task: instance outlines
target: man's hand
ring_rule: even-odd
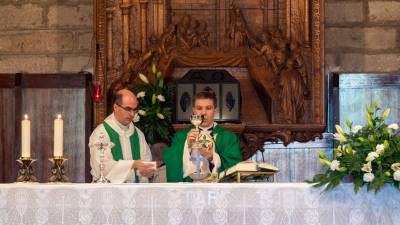
[[[212,160],[213,156],[213,145],[211,142],[208,147],[201,147],[200,152],[201,156],[202,156],[209,160]]]
[[[138,170],[141,176],[148,177],[152,177],[154,174],[154,165],[145,163],[144,161],[140,160],[135,160],[132,166],[132,168]]]
[[[188,134],[187,137],[187,142],[189,147],[195,142],[197,137],[198,137],[199,133],[199,131],[195,129],[191,129]]]

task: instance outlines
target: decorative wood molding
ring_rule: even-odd
[[[122,17],[120,22],[118,16],[111,17],[106,8],[105,0],[95,0],[95,24],[96,44],[95,81],[100,83],[104,89],[102,93],[107,93],[111,83],[121,77],[122,67],[127,65],[120,63],[126,62],[127,48],[127,43],[131,43],[131,50],[140,49],[143,57],[147,54],[153,54],[139,68],[145,68],[153,62],[157,62],[164,73],[169,76],[176,66],[201,67],[201,63],[191,65],[176,61],[176,57],[185,57],[185,61],[192,56],[205,56],[223,54],[233,56],[237,53],[243,55],[242,63],[237,63],[235,67],[248,67],[250,76],[258,73],[254,70],[257,60],[253,60],[253,64],[249,66],[248,58],[255,56],[249,53],[249,48],[240,50],[226,48],[229,42],[225,32],[231,24],[232,15],[230,13],[232,5],[222,0],[217,0],[215,6],[215,26],[207,32],[216,32],[211,35],[215,39],[208,47],[215,53],[202,53],[197,49],[181,50],[171,53],[168,58],[159,57],[158,61],[153,61],[153,55],[160,46],[168,27],[179,26],[180,22],[176,23],[180,18],[176,16],[176,12],[182,13],[182,7],[174,13],[171,1],[161,0],[147,0],[129,1],[133,15],[137,19],[128,23],[132,28],[127,42],[126,35],[123,16],[128,14],[116,6],[115,10],[121,10]],[[271,28],[284,30],[284,36],[294,38],[294,42],[302,40],[301,51],[307,59],[308,79],[310,83],[307,107],[306,111],[309,117],[304,123],[282,124],[274,122],[277,116],[275,112],[269,115],[272,119],[260,125],[259,121],[241,121],[246,124],[241,135],[241,139],[248,150],[243,150],[246,156],[261,148],[264,141],[280,139],[286,144],[295,141],[305,142],[319,136],[325,130],[326,118],[325,114],[324,59],[324,38],[323,34],[324,28],[324,14],[323,10],[324,0],[279,0],[279,4],[290,6],[295,2],[297,12],[292,12],[290,8],[283,8],[283,18],[268,20],[264,15],[269,10],[259,7],[263,14],[262,28]],[[271,81],[262,76],[258,78],[253,76],[251,81],[259,94],[260,87],[266,95],[258,94],[263,101],[268,102],[268,97],[277,97],[275,91],[269,86]],[[102,102],[94,105],[94,125],[101,123],[106,116],[106,95]],[[125,39],[108,33],[108,39],[121,40],[121,44],[111,43],[106,44],[106,29],[111,30],[116,28],[109,27],[111,22],[121,25],[121,33],[116,35],[124,35]],[[149,36],[147,29],[154,32],[158,39],[158,46],[147,46]],[[219,65],[211,65],[217,67],[231,65],[222,57],[217,59],[221,61]],[[291,34],[297,23],[303,27],[301,33]],[[120,0],[108,0],[112,6]],[[244,17],[254,25],[253,17]],[[260,33],[252,35],[259,41]],[[295,13],[300,13],[299,18],[292,18]],[[106,71],[105,65],[111,65],[114,64],[113,68],[109,67]],[[254,85],[256,78],[261,86]],[[123,61],[116,54],[123,54]],[[121,50],[121,52],[116,52],[113,48]],[[268,107],[275,107],[272,103]],[[190,15],[191,9],[187,9]],[[108,18],[106,22],[106,11]],[[112,64],[108,60],[113,60]]]

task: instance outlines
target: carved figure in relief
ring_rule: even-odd
[[[179,48],[190,49],[191,49],[191,47],[188,41],[188,35],[187,37],[189,27],[190,25],[191,17],[188,15],[184,15],[181,20],[177,26],[177,43]]]
[[[275,48],[273,51],[273,60],[271,61],[272,69],[274,73],[274,74],[279,75],[279,74],[285,66],[287,57],[287,53],[286,44],[282,42],[281,42],[279,47]]]
[[[246,24],[241,13],[241,10],[235,6],[233,6],[233,15],[231,16],[231,20],[227,33],[228,38],[230,41],[230,47],[233,48],[244,47],[248,42],[249,36],[247,31]]]
[[[188,43],[191,48],[200,46],[199,45],[198,40],[197,28],[198,30],[198,22],[197,20],[192,18],[190,21],[190,25],[187,31],[187,35],[186,33]]]
[[[263,60],[267,66],[271,66],[271,63],[274,59],[273,49],[271,45],[271,42],[269,34],[267,32],[263,32],[261,35],[261,43],[253,45],[251,47],[257,54],[263,57]]]
[[[301,122],[302,117],[304,113],[304,109],[305,97],[306,86],[302,78],[301,74],[295,67],[295,60],[290,57],[287,61],[287,66],[280,74],[279,80],[280,94],[280,99],[283,117],[285,123],[297,123]]]
[[[304,58],[301,50],[300,45],[298,42],[291,42],[290,45],[289,50],[290,48],[290,59],[291,57],[294,61],[294,68],[298,70],[300,73],[306,88],[306,96],[310,95],[308,90],[309,90],[307,70]]]
[[[199,33],[198,39],[199,37],[199,46],[202,47],[208,47],[209,43],[209,41],[208,39],[210,34],[207,30],[207,25],[206,21],[203,20],[199,22],[198,35]]]
[[[162,34],[160,42],[160,46],[161,54],[165,56],[168,60],[170,52],[176,47],[176,28],[177,26],[173,24],[169,25],[166,31]]]

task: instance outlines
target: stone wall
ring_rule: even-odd
[[[387,72],[400,71],[400,0],[325,0],[325,72],[372,72],[383,71]]]
[[[31,73],[50,73],[73,72],[90,69],[92,64],[91,55],[91,46],[93,22],[93,17],[92,0],[0,0],[0,73],[30,72]]]

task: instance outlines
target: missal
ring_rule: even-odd
[[[231,167],[226,170],[219,173],[219,179],[221,179],[225,177],[235,173],[236,172],[256,172],[260,171],[265,172],[279,172],[279,169],[273,165],[269,163],[264,162],[244,161],[243,161]]]

